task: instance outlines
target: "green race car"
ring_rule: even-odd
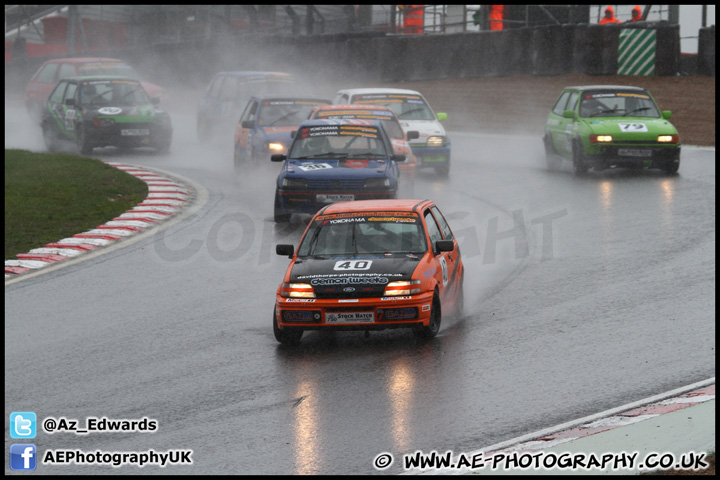
[[[544,143],[548,168],[552,170],[560,169],[562,158],[572,160],[575,175],[583,175],[591,168],[597,171],[615,167],[626,168],[657,168],[675,174],[679,169],[681,145],[677,130],[669,121],[672,112],[660,110],[650,93],[642,88],[626,86],[597,85],[569,87],[565,88],[555,103],[548,117],[545,127]]]
[[[138,80],[126,77],[104,76],[69,77],[59,81],[48,98],[42,113],[41,124],[44,140],[49,151],[56,151],[63,142],[74,142],[81,154],[91,154],[93,148],[111,146],[122,148],[151,147],[162,153],[169,151],[172,135],[172,126],[169,114],[158,107],[158,99],[151,100]]]

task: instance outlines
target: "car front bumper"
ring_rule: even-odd
[[[407,328],[428,326],[430,321],[433,291],[420,294],[400,297],[384,297],[341,299],[293,299],[276,296],[275,313],[275,320],[279,328],[297,328],[305,330],[379,330],[395,328]]]
[[[681,150],[681,146],[658,146],[636,145],[605,145],[603,146],[593,146],[585,156],[585,160],[588,166],[607,167],[611,166],[645,168],[664,168],[666,165],[679,162]]]

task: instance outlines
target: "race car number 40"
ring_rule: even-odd
[[[374,323],[374,312],[334,312],[326,314],[326,323]]]

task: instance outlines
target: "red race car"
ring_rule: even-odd
[[[411,328],[418,336],[428,339],[438,335],[443,314],[462,315],[464,269],[458,244],[446,220],[436,205],[430,200],[369,200],[334,203],[320,210],[311,220],[300,241],[296,252],[293,245],[276,245],[276,254],[292,258],[277,293],[273,319],[273,328],[276,339],[283,344],[298,344],[305,330],[378,330],[390,328]]]

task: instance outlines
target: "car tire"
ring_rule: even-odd
[[[59,149],[59,140],[57,134],[52,127],[47,124],[47,122],[43,122],[42,127],[41,125],[43,136],[44,142],[48,151],[51,152],[57,152]]]
[[[171,144],[171,137],[169,136],[167,137],[155,142],[155,145],[156,153],[161,154],[166,154],[169,152]]]
[[[287,223],[290,221],[291,213],[288,213],[283,210],[280,205],[280,199],[277,191],[275,195],[274,206],[274,221],[277,223]]]
[[[557,171],[561,169],[562,163],[562,159],[557,153],[554,147],[553,148],[551,137],[547,134],[543,137],[543,141],[545,149],[545,154],[546,164],[549,171]]]
[[[198,139],[201,143],[205,143],[209,141],[211,137],[212,130],[207,119],[200,115],[198,115],[196,125],[196,132]]]
[[[89,141],[86,134],[84,132],[84,128],[78,125],[76,127],[76,138],[77,148],[80,154],[85,155],[90,155],[93,150],[93,146]]]
[[[678,172],[680,163],[679,160],[676,162],[672,161],[667,163],[664,168],[663,170],[668,174],[675,174]]]
[[[439,298],[436,291],[433,297],[430,316],[430,320],[428,326],[423,326],[415,328],[413,331],[416,336],[424,340],[428,340],[434,338],[438,333],[440,329],[441,319],[441,306]]]
[[[445,178],[449,176],[449,172],[450,168],[449,164],[445,164],[445,165],[439,167],[435,167],[435,171],[438,176]]]
[[[582,145],[577,141],[573,142],[572,151],[573,169],[575,176],[579,177],[585,175],[588,170],[588,166],[586,165],[584,157],[582,153]]]
[[[236,173],[241,171],[243,166],[243,159],[241,158],[241,154],[237,144],[236,144],[234,148],[233,160],[234,170]]]
[[[273,324],[273,332],[275,337],[278,342],[284,345],[291,346],[295,346],[299,344],[304,332],[299,328],[290,328],[280,329],[277,324],[275,313],[273,312],[272,320]]]

